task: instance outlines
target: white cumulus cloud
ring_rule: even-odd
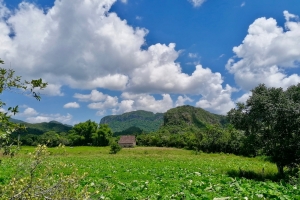
[[[84,0],[57,0],[52,8],[46,11],[28,2],[22,2],[17,9],[12,12],[0,2],[0,45],[0,57],[7,63],[11,63],[13,68],[26,79],[41,77],[50,84],[43,92],[47,94],[61,96],[65,94],[60,90],[65,85],[77,89],[90,89],[92,94],[75,94],[74,97],[81,101],[91,101],[89,108],[113,108],[116,113],[125,110],[144,109],[141,105],[154,112],[160,112],[172,107],[173,103],[170,94],[193,95],[201,95],[203,100],[217,99],[227,89],[222,87],[223,79],[220,73],[211,71],[208,67],[197,64],[191,75],[182,72],[180,64],[175,62],[181,52],[174,49],[176,44],[153,44],[147,49],[141,48],[145,43],[145,37],[149,31],[143,28],[135,28],[127,24],[127,21],[119,18],[116,13],[109,12],[111,7],[117,0],[100,0],[96,1]],[[109,96],[99,93],[97,88],[101,88],[140,95],[143,99],[117,99],[108,102]],[[204,0],[194,0],[190,2],[196,7],[202,4]],[[157,100],[151,94],[162,94],[162,100]]]
[[[92,109],[102,110],[111,109],[117,106],[118,104],[118,98],[116,97],[107,96],[107,98],[102,102],[97,102],[91,103],[87,106]]]
[[[62,107],[67,108],[78,108],[81,106],[76,102],[70,102],[66,104]]]
[[[113,110],[113,113],[118,114],[131,111],[138,110],[143,110],[150,111],[155,113],[159,112],[161,113],[165,112],[171,108],[173,107],[173,101],[169,94],[162,94],[162,99],[157,100],[154,96],[147,94],[133,94],[125,92],[121,96],[123,100],[120,102],[117,108]]]
[[[252,92],[248,92],[244,94],[240,97],[236,99],[236,103],[246,103],[246,102],[252,94]]]
[[[197,58],[198,57],[197,53],[190,53],[189,52],[188,57],[193,58]]]
[[[38,113],[35,109],[28,107],[30,108],[26,108],[22,114],[26,116],[33,116],[38,114]]]
[[[249,90],[261,83],[265,83],[267,86],[288,88],[288,86],[296,84],[300,82],[300,78],[299,74],[293,74],[289,75],[286,71],[290,68],[295,68],[299,67],[300,57],[300,24],[297,17],[287,11],[284,11],[284,15],[286,20],[285,27],[279,27],[275,19],[271,18],[267,19],[263,17],[256,20],[249,26],[248,34],[243,41],[243,43],[238,46],[233,48],[233,52],[237,55],[235,57],[228,60],[227,66],[226,66],[230,73],[234,74],[235,81],[243,90]]]
[[[147,30],[128,26],[126,20],[122,20],[114,13],[109,13],[109,9],[116,0],[101,0],[97,1],[81,0],[65,0],[63,1],[56,1],[53,7],[46,12],[32,4],[23,1],[16,10],[0,20],[0,26],[1,30],[0,37],[0,57],[8,63],[11,63],[14,69],[24,77],[29,78],[41,77],[51,84],[62,85],[67,85],[76,88],[94,89],[98,87],[110,89],[121,90],[125,88],[128,78],[125,74],[147,61],[147,54],[139,49],[144,43],[144,37],[147,33]],[[0,13],[8,13],[7,9],[1,2]],[[14,37],[9,36],[12,30],[14,34]],[[58,91],[56,95],[62,95]]]
[[[220,90],[217,95],[209,95],[202,98],[196,103],[196,106],[200,107],[214,113],[222,114],[226,114],[230,109],[235,107],[235,103],[232,101],[231,97],[231,93],[235,91],[236,91],[236,89],[231,87],[228,85],[227,84],[225,89],[221,89],[220,87]]]
[[[204,0],[189,0],[190,3],[195,7],[199,7],[206,1]]]
[[[24,107],[25,109],[21,112],[17,113],[16,116],[25,117],[30,117],[35,116],[39,114],[34,108],[29,107],[26,105],[20,107]]]
[[[194,101],[190,98],[186,96],[179,96],[177,99],[176,104],[175,102],[175,107],[185,105],[185,101],[186,102],[189,101],[187,102],[192,102]]]
[[[20,118],[20,119],[30,123],[39,123],[43,122],[56,121],[67,124],[74,124],[72,121],[73,116],[70,114],[62,115],[58,113],[54,114],[49,114],[41,113],[37,111],[33,108],[29,107],[26,105],[22,106],[20,106],[25,108],[24,111],[21,112],[16,114],[16,116]]]
[[[42,90],[39,91],[40,93],[44,95],[55,96],[64,96],[64,94],[65,93],[61,92],[61,85],[57,84],[48,84],[47,87]]]
[[[91,101],[95,102],[96,101],[101,101],[106,99],[107,97],[107,95],[102,93],[103,92],[100,92],[96,90],[92,90],[90,94],[83,94],[75,93],[73,97],[78,99],[80,101],[84,101],[86,102]]]
[[[96,98],[96,94],[100,94],[98,91],[93,91],[94,97],[92,94],[88,95],[79,94],[75,94],[74,97],[82,101],[92,102],[88,104],[88,108],[98,110],[96,115],[103,115],[109,111],[115,114],[121,114],[125,112],[140,110],[144,110],[154,112],[154,113],[159,112],[165,112],[170,108],[174,107],[172,97],[168,94],[161,94],[162,99],[158,99],[153,96],[149,94],[137,94],[133,93],[125,92],[119,98],[115,96],[114,97],[106,94],[101,93],[101,98]],[[179,102],[181,103],[187,101],[191,101],[187,96],[183,97],[179,97],[177,103]]]
[[[72,115],[68,114],[67,115],[55,114],[38,114],[40,115],[29,117],[28,116],[25,120],[30,123],[39,123],[44,122],[57,121],[65,124],[69,124],[72,123]]]
[[[177,93],[185,90],[189,93],[195,91],[194,85],[202,84],[208,79],[202,80],[194,76],[198,75],[199,66],[195,71],[193,77],[181,72],[181,66],[175,62],[179,54],[175,49],[175,44],[158,44],[152,45],[146,50],[142,50],[141,46],[145,43],[145,35],[149,32],[145,29],[130,27],[125,20],[121,20],[115,13],[110,13],[109,9],[116,0],[101,0],[97,1],[79,0],[65,0],[63,1],[56,1],[54,6],[45,12],[32,4],[24,2],[19,5],[19,9],[0,21],[1,30],[0,37],[0,57],[9,63],[25,77],[41,77],[50,83],[48,91],[52,95],[63,95],[60,89],[63,84],[75,88],[93,89],[100,88],[123,91],[128,90],[139,93],[141,89],[145,93],[154,91],[160,93]],[[220,81],[214,78],[218,73],[211,73],[207,75],[219,85]],[[12,29],[15,34],[13,38],[8,35]],[[201,94],[201,88],[196,92]],[[201,2],[193,2],[197,5]],[[143,82],[142,87],[138,85]]]

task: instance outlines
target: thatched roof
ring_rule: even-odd
[[[131,144],[136,142],[135,136],[131,135],[124,135],[126,136],[121,136],[119,142],[119,144]]]

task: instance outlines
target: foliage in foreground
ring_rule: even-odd
[[[0,68],[0,95],[5,91],[17,91],[27,95],[32,95],[35,99],[40,100],[41,98],[39,94],[36,90],[40,89],[40,90],[44,89],[47,85],[47,83],[45,83],[40,79],[28,81],[22,81],[20,76],[15,76],[15,71],[11,69]],[[15,124],[10,121],[10,116],[18,113],[18,106],[13,107],[8,107],[6,112],[0,111],[0,148],[4,147],[6,154],[10,154],[11,156],[15,153],[13,151],[9,151],[13,144],[9,144],[10,140],[11,134],[19,129],[25,129],[24,125]],[[0,109],[3,110],[7,103],[0,101]],[[4,64],[4,61],[0,60],[0,64]]]
[[[47,156],[49,156],[46,146],[40,146],[40,144],[25,162],[19,163],[16,173],[9,183],[6,185],[0,185],[0,194],[1,199],[32,199],[30,200],[39,199],[87,199],[90,197],[90,193],[87,191],[87,187],[80,187],[80,180],[82,180],[85,175],[78,175],[75,169],[71,174],[67,175],[60,173],[54,173],[53,170],[58,168],[63,169],[68,168],[73,166],[61,163],[54,163],[47,160]]]

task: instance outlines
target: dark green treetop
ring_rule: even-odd
[[[296,166],[300,163],[300,84],[289,87],[286,91],[281,88],[266,87],[263,83],[252,90],[252,94],[246,102],[247,103],[238,103],[236,108],[229,111],[227,115],[230,123],[232,123],[237,129],[244,130],[246,135],[252,138],[252,142],[249,146],[253,145],[263,153],[271,158],[271,159],[277,166],[279,174],[282,175],[284,167],[290,167],[292,168]]]

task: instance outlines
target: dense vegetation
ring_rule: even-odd
[[[226,118],[227,117],[210,113],[200,108],[189,106],[182,106],[168,110],[164,115],[164,123],[158,131],[147,134],[137,134],[137,144],[143,146],[173,147],[182,148],[206,152],[219,152],[240,154],[247,155],[247,148],[244,148],[245,137],[243,132],[238,131],[228,124],[226,124]]]
[[[246,140],[244,133],[235,129],[231,126],[222,127],[218,125],[208,125],[204,128],[185,131],[183,129],[181,132],[176,134],[172,134],[165,129],[165,128],[160,131],[154,133],[137,135],[137,145],[144,146],[170,147],[183,148],[191,150],[201,151],[209,153],[223,152],[224,153],[233,153],[239,155],[248,155],[248,148],[245,144]]]
[[[45,122],[33,124],[24,122],[19,120],[11,119],[10,120],[11,122],[16,123],[21,126],[27,127],[23,129],[19,129],[12,133],[12,140],[16,142],[17,143],[18,142],[23,145],[36,146],[39,144],[48,144],[48,146],[57,146],[60,144],[70,144],[70,143],[67,137],[66,138],[68,132],[72,129],[72,126],[63,124],[55,121]]]
[[[235,127],[244,131],[248,140],[249,147],[252,147],[252,150],[255,155],[260,154],[268,156],[277,165],[279,173],[283,175],[284,171],[284,167],[288,167],[291,169],[298,169],[300,162],[300,88],[300,84],[290,87],[285,90],[281,88],[269,88],[262,84],[252,90],[252,94],[249,98],[246,103],[239,103],[236,108],[233,109],[227,114],[230,121]]]
[[[112,132],[108,125],[104,124],[100,125],[90,120],[77,124],[73,127],[59,123],[54,121],[47,123],[29,124],[29,128],[27,127],[28,123],[20,123],[28,128],[12,133],[11,142],[19,143],[23,145],[32,146],[36,146],[39,144],[45,144],[49,147],[54,147],[60,145],[58,144],[73,146],[93,145],[94,146],[107,146],[112,138]],[[31,130],[35,130],[32,133]]]
[[[125,113],[121,115],[114,115],[103,117],[100,122],[100,124],[108,124],[114,133],[115,136],[122,135],[132,134],[132,131],[141,133],[142,132],[148,133],[157,131],[159,128],[163,123],[163,115],[165,114],[159,113],[155,114],[151,112],[141,110]]]

